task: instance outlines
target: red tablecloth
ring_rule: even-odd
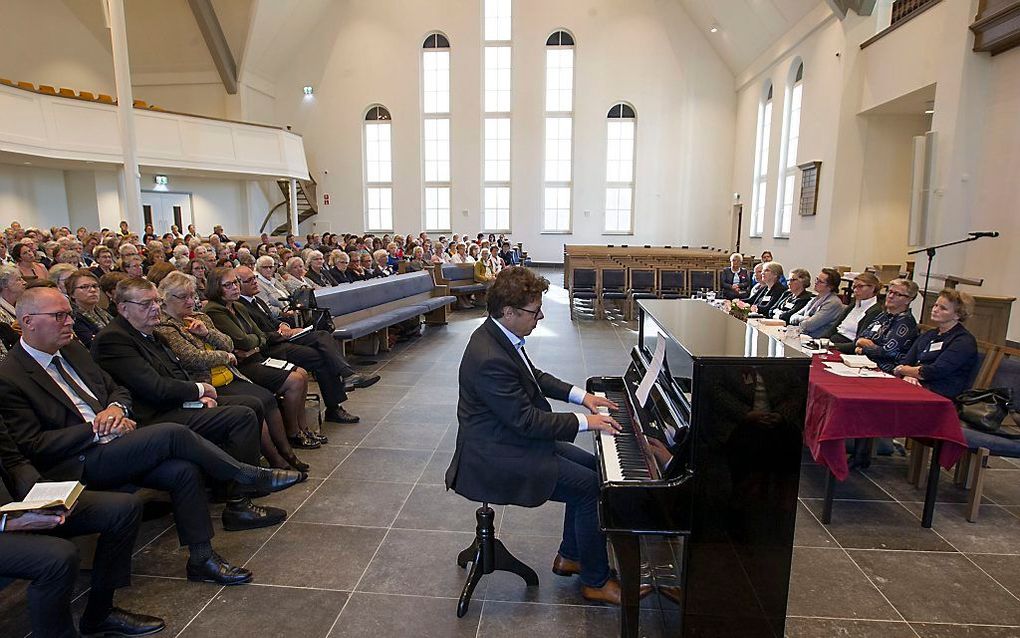
[[[816,461],[828,467],[838,480],[845,480],[849,473],[845,439],[909,437],[944,441],[939,461],[947,469],[956,463],[966,450],[966,441],[953,403],[949,399],[898,379],[841,377],[826,371],[821,363],[825,355],[815,357],[810,370],[805,432],[805,442]]]

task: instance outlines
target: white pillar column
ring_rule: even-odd
[[[107,0],[118,106],[118,118],[124,162],[121,169],[125,192],[123,217],[132,229],[140,234],[144,226],[140,193],[140,176],[137,157],[137,147],[133,115],[133,101],[124,6],[123,0]]]
[[[299,231],[298,227],[299,223],[298,217],[297,192],[297,183],[296,179],[292,178],[289,181],[289,208],[291,233],[295,235],[299,235]]]

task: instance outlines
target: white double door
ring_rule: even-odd
[[[155,234],[159,236],[170,231],[171,225],[176,225],[182,233],[186,232],[187,226],[194,223],[191,195],[190,193],[171,193],[147,191],[143,191],[141,195],[144,223],[153,225]]]

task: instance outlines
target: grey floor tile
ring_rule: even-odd
[[[794,545],[802,547],[835,547],[836,544],[832,536],[803,502],[798,502]]]
[[[885,490],[898,500],[903,501],[923,501],[925,493],[923,482],[921,487],[915,487],[906,480],[906,464],[902,466],[884,465],[874,465],[863,472],[865,475],[875,481]],[[940,475],[939,487],[937,495],[937,503],[966,503],[970,492],[954,484],[952,478],[952,472],[942,471]]]
[[[165,533],[135,554],[132,563],[132,572],[138,574],[181,578],[185,576],[185,567],[189,552],[186,547],[180,547],[176,529]],[[271,527],[240,531],[224,531],[218,514],[212,518],[215,536],[212,540],[213,549],[231,564],[242,565],[256,552],[275,531],[277,527]]]
[[[921,527],[919,519],[898,503],[892,502],[858,501],[840,501],[834,503],[832,522],[825,528],[845,548],[918,550],[929,551],[953,551],[952,547],[932,530]],[[822,516],[823,502],[819,500],[810,500],[806,504],[816,516]]]
[[[989,470],[986,474],[984,481],[983,495],[999,505],[1012,506],[1020,506],[1020,468],[1014,469]]]
[[[564,511],[565,507],[562,503],[548,502],[536,508],[526,508],[514,506],[507,506],[500,532],[502,534],[515,534],[549,536],[558,538],[562,536]]]
[[[325,482],[291,518],[296,521],[327,524],[387,527],[391,524],[414,485],[410,483],[383,482],[348,479],[332,479]]]
[[[436,448],[449,426],[447,423],[436,424],[420,423],[397,423],[388,419],[381,423],[360,443],[359,447],[420,450],[432,451]]]
[[[402,403],[391,410],[385,417],[385,422],[402,423],[411,423],[437,425],[448,425],[456,420],[456,404],[424,404]]]
[[[524,603],[485,601],[478,634],[487,638],[516,638],[521,635],[523,627],[527,627],[527,633],[536,636],[568,636],[592,638],[619,636],[619,622],[617,610],[600,607],[581,607]]]
[[[882,620],[900,620],[899,616],[870,581],[854,564],[841,549],[798,548],[794,549],[787,614],[794,616],[801,616]],[[841,592],[837,597],[834,591]]]
[[[119,590],[114,601],[117,606],[133,612],[160,617],[166,622],[166,628],[160,635],[175,636],[194,618],[204,604],[210,600],[220,590],[220,586],[209,583],[198,583],[180,579],[171,579],[158,577],[134,576],[130,587]],[[75,606],[77,611],[83,611],[86,597],[82,597]]]
[[[960,554],[939,552],[897,552],[849,550],[853,557],[907,621],[918,622],[1020,625],[1020,605],[1015,598]]]
[[[416,482],[423,471],[431,455],[431,451],[357,448],[341,465],[331,478],[369,480],[383,480],[399,482]]]
[[[351,590],[363,573],[385,534],[385,530],[372,528],[312,524],[292,522],[285,525],[246,565],[254,574],[255,582],[259,584],[343,590]]]
[[[322,479],[310,478],[285,490],[271,494],[265,497],[260,498],[255,501],[258,505],[276,507],[285,509],[292,516],[305,501],[316,489],[322,483]]]
[[[994,579],[1020,599],[1020,555],[974,554],[966,555]]]
[[[458,429],[458,425],[455,423],[449,427],[444,435],[437,448],[438,451],[453,453],[456,447],[456,440]]]
[[[413,636],[417,638],[473,638],[477,635],[481,601],[470,606],[465,618],[457,618],[455,611],[457,603],[455,599],[375,594],[358,592],[353,594],[340,616],[336,626],[330,634],[329,638],[362,638],[368,636],[384,637],[393,636]]]
[[[324,422],[322,430],[328,437],[330,446],[348,446],[352,447],[358,445],[364,438],[368,434],[375,428],[378,423],[378,418],[374,420],[368,420],[362,415],[362,421],[356,424],[340,424],[329,422]],[[298,455],[300,458],[303,450],[297,450]]]
[[[992,505],[982,505],[976,523],[970,523],[965,519],[966,506],[961,504],[946,504],[937,506],[932,527],[959,551],[966,552],[1020,554],[1020,519],[999,507]],[[921,513],[922,503],[906,503],[916,513]]]
[[[504,572],[496,572],[485,577],[488,581],[485,596],[486,600],[495,600],[515,602],[537,602],[553,604],[592,605],[583,599],[580,592],[581,583],[578,577],[564,577],[553,574],[551,566],[560,544],[560,538],[503,534],[499,537],[514,556],[532,568],[537,573],[540,583],[538,587],[527,587],[524,581],[515,574]]]
[[[893,498],[865,476],[857,472],[851,472],[845,481],[837,482],[835,490],[835,498],[840,499],[892,501]],[[809,465],[805,464],[801,466],[799,496],[804,499],[815,498],[823,498],[825,494],[825,483],[827,475],[827,468],[816,464]]]
[[[413,372],[407,372],[389,371],[384,375],[380,375],[381,379],[376,385],[383,386],[412,387],[420,381],[422,377],[421,373]]]
[[[1020,626],[1004,627],[983,626],[947,625],[912,623],[911,626],[920,638],[1015,638],[1020,635]]]
[[[305,589],[270,587],[253,585],[248,586],[225,588],[180,635],[188,637],[229,636],[249,636],[289,638],[300,636],[317,636],[324,635],[341,610],[347,598],[348,593]]]
[[[417,484],[411,492],[393,525],[394,528],[453,531],[469,532],[474,533],[476,525],[476,511],[479,507],[479,503],[468,500],[452,491],[447,491],[444,485],[436,484]],[[498,529],[505,508],[501,506],[494,506],[496,528]]]
[[[788,618],[786,624],[786,638],[831,638],[837,636],[844,638],[917,638],[907,623],[896,621],[883,622],[877,621],[839,620],[812,618]]]
[[[460,595],[467,572],[456,565],[457,554],[470,545],[474,538],[474,533],[409,530],[394,529],[389,532],[357,589],[365,592],[435,596],[456,598]],[[482,600],[486,584],[484,578],[476,590],[475,596]]]
[[[295,449],[295,453],[299,459],[310,465],[308,473],[310,478],[323,479],[329,476],[334,470],[352,451],[353,447],[341,445],[334,442],[330,435],[330,443],[317,449]]]
[[[453,452],[436,451],[430,460],[424,472],[419,480],[419,484],[431,483],[438,484],[445,484],[445,475],[453,457]],[[457,426],[449,426],[455,430]]]

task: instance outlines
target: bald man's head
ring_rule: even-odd
[[[54,353],[74,339],[71,307],[67,298],[54,287],[32,287],[24,292],[16,307],[18,321],[22,328],[22,337],[29,346],[48,353]]]

